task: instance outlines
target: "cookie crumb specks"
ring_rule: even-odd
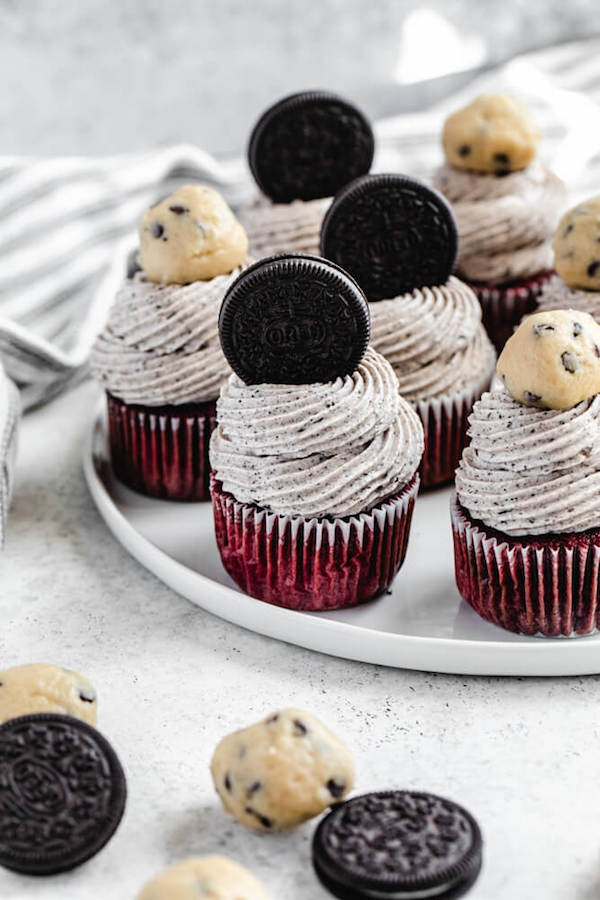
[[[561,354],[561,358],[562,364],[567,372],[574,373],[578,370],[579,366],[578,360],[576,354],[566,351]]]

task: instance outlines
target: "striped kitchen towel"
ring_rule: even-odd
[[[135,227],[145,207],[183,183],[197,180],[217,187],[233,207],[250,199],[254,190],[243,160],[220,163],[196,147],[185,146],[106,158],[0,158],[0,357],[8,374],[20,388],[23,408],[43,403],[86,377],[90,346],[103,325],[136,239]],[[531,105],[544,133],[543,155],[567,184],[574,200],[600,190],[600,39],[568,44],[519,57],[497,69],[478,73],[459,91],[427,111],[385,119],[376,124],[377,150],[375,171],[400,171],[426,178],[440,161],[439,139],[442,123],[447,113],[480,92],[501,90],[518,94]],[[0,437],[0,466],[5,477],[0,487],[0,521],[10,482],[5,438]],[[0,423],[14,433],[14,399],[0,399]]]

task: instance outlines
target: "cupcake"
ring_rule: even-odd
[[[502,95],[483,95],[448,118],[444,126],[442,139],[446,162],[434,175],[434,184],[449,200],[456,216],[460,237],[457,274],[472,286],[482,305],[484,326],[499,351],[523,316],[534,309],[538,294],[552,273],[551,239],[564,199],[564,186],[558,178],[536,158],[540,134],[527,108],[512,98]]]
[[[369,347],[369,308],[359,286],[343,270],[316,257],[296,255],[262,261],[245,271],[228,291],[221,310],[219,325],[223,350],[234,372],[222,388],[217,407],[218,426],[211,439],[212,495],[217,543],[225,569],[245,592],[264,601],[294,609],[321,610],[348,607],[371,599],[387,589],[405,558],[413,507],[419,484],[418,470],[423,448],[423,429],[414,411],[399,395],[396,376],[386,359]]]
[[[150,496],[183,501],[207,500],[209,496],[209,437],[216,423],[216,398],[230,371],[221,349],[218,334],[218,313],[223,297],[244,266],[247,254],[247,240],[244,230],[217,192],[198,184],[184,187],[146,212],[140,225],[140,270],[119,291],[105,327],[92,348],[91,372],[107,390],[109,445],[115,475],[128,486]]]
[[[589,313],[596,321],[600,323],[600,196],[596,196],[579,204],[565,213],[558,226],[553,240],[554,264],[555,274],[544,285],[537,301],[538,310],[550,310],[568,308]]]
[[[374,136],[368,120],[354,105],[332,93],[312,91],[294,94],[279,101],[262,115],[252,131],[248,148],[249,166],[260,193],[256,200],[240,211],[240,218],[248,233],[251,254],[255,259],[285,252],[318,253],[320,228],[323,216],[337,190],[356,177],[369,171],[374,154]]]
[[[600,615],[600,327],[588,314],[570,309],[536,313],[527,318],[507,343],[496,367],[504,388],[484,395],[475,405],[470,421],[471,444],[465,450],[456,475],[456,496],[452,503],[456,580],[460,595],[485,619],[511,631],[530,635],[569,636],[588,634],[597,629]]]
[[[490,386],[497,357],[481,323],[481,309],[472,288],[451,274],[457,251],[457,233],[452,211],[442,196],[420,182],[401,175],[371,175],[358,179],[338,194],[324,220],[321,241],[322,254],[347,269],[361,285],[370,303],[371,345],[390,362],[398,378],[400,394],[417,411],[424,428],[425,447],[420,476],[425,487],[437,486],[452,479],[466,440],[467,420],[476,399]]]

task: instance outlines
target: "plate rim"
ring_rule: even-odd
[[[105,403],[103,396],[96,407],[87,426],[83,447],[83,471],[88,490],[103,521],[115,538],[137,562],[179,595],[213,615],[258,634],[338,658],[395,668],[467,676],[564,677],[600,673],[600,642],[585,637],[569,638],[528,638],[526,642],[489,641],[461,638],[399,634],[319,617],[318,613],[301,612],[267,604],[220,583],[174,559],[138,531],[116,505],[97,469],[95,445],[99,431],[106,446]],[[331,646],[327,639],[332,633],[357,639],[342,650]],[[218,595],[236,598],[237,613],[224,612],[218,608]],[[206,588],[206,598],[201,601],[188,591],[187,582]],[[300,615],[306,625],[302,629],[285,627],[292,620],[298,621]],[[559,654],[563,657],[561,666],[551,664]],[[475,659],[482,654],[487,662],[483,665]],[[305,631],[310,635],[310,642],[302,637]],[[369,642],[360,640],[368,634]],[[212,603],[211,591],[217,601]]]

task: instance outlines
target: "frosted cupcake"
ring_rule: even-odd
[[[212,494],[217,542],[225,568],[243,591],[268,602],[297,609],[320,610],[351,606],[377,596],[388,587],[404,560],[414,502],[419,486],[418,470],[423,448],[423,429],[411,406],[401,399],[392,367],[368,345],[369,308],[357,284],[341,269],[315,257],[292,256],[263,261],[248,269],[228,292],[219,318],[223,350],[235,372],[223,386],[217,408],[218,427],[211,440]]]
[[[457,242],[456,227],[451,210],[441,195],[419,182],[401,175],[372,175],[357,180],[339,193],[325,218],[322,231],[322,254],[346,268],[357,280],[369,300],[371,320],[371,345],[391,363],[397,376],[401,395],[415,408],[424,426],[425,448],[420,476],[425,486],[436,486],[452,479],[466,440],[467,420],[474,403],[490,385],[497,357],[481,323],[481,308],[471,288],[451,274],[456,256]]]
[[[117,476],[128,486],[150,496],[189,501],[209,499],[209,437],[216,423],[216,397],[230,370],[222,352],[218,335],[218,314],[223,297],[246,263],[247,240],[244,230],[220,196],[210,188],[197,185],[184,187],[146,212],[140,225],[140,272],[122,285],[104,329],[95,342],[91,356],[91,370],[107,391],[109,436],[112,464]]]
[[[553,240],[554,268],[556,272],[544,286],[538,298],[538,310],[547,310],[569,308],[589,313],[596,321],[600,323],[600,195],[582,202],[565,213],[558,226]]]
[[[374,136],[368,120],[355,106],[337,95],[327,92],[313,91],[294,94],[281,100],[265,112],[254,127],[248,146],[248,159],[250,168],[260,193],[255,201],[240,211],[240,218],[248,233],[251,256],[258,258],[284,252],[318,253],[320,227],[324,213],[338,189],[356,177],[369,171],[374,154]]]
[[[470,421],[471,445],[465,449],[456,477],[457,494],[452,506],[457,586],[462,596],[482,617],[510,631],[548,636],[589,634],[598,628],[600,608],[600,327],[588,314],[570,309],[533,314],[525,320],[507,343],[496,368],[506,389],[485,394],[475,406]]]
[[[564,185],[537,157],[539,132],[527,108],[509,96],[489,94],[481,96],[446,120],[442,139],[446,162],[434,175],[434,184],[451,202],[457,221],[461,240],[456,273],[473,287],[482,305],[484,326],[499,351],[523,316],[534,309],[538,294],[551,275],[552,258],[550,242],[564,201]]]

